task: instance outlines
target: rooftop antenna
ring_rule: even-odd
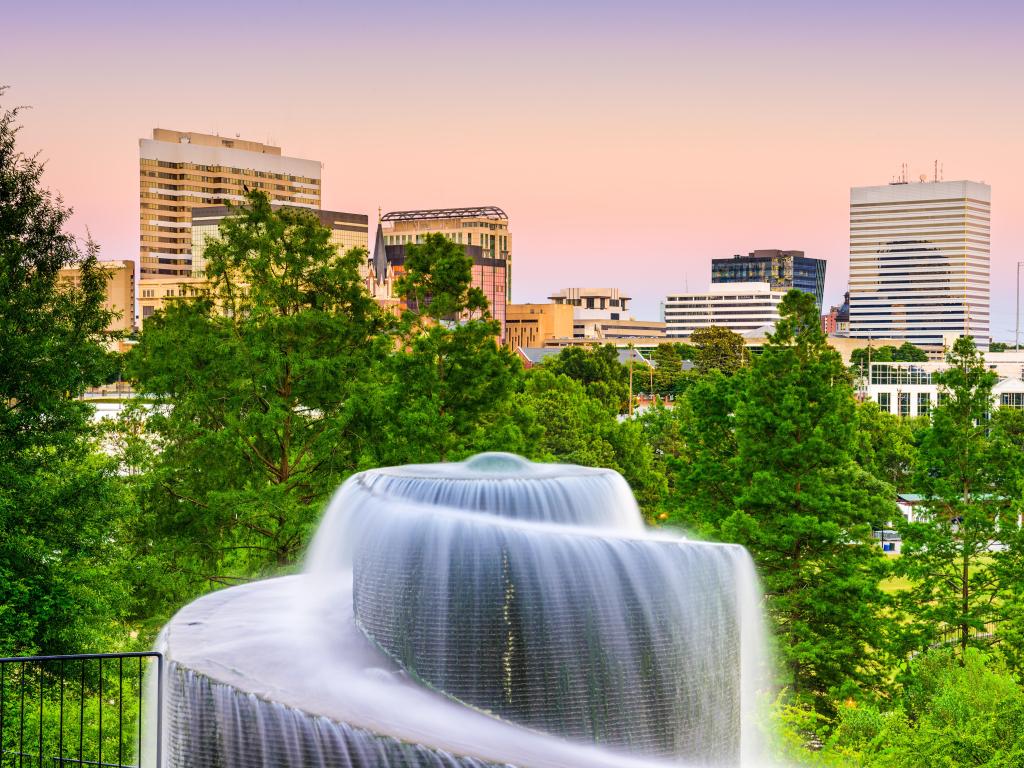
[[[938,182],[938,161],[937,158],[934,162],[934,173],[933,180],[934,182]]]

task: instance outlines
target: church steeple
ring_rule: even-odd
[[[372,257],[372,261],[376,280],[378,284],[383,284],[387,277],[388,263],[385,242],[380,219],[379,218],[374,247]]]

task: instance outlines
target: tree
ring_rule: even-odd
[[[693,358],[697,371],[702,374],[712,370],[717,370],[727,375],[733,374],[746,365],[749,359],[742,336],[726,328],[712,326],[695,329],[691,335],[690,340],[694,348]]]
[[[649,519],[653,518],[663,502],[667,489],[665,478],[655,460],[651,444],[644,440],[644,427],[634,419],[619,420],[614,412],[597,398],[590,395],[583,384],[563,374],[555,374],[546,366],[540,366],[528,372],[523,391],[517,398],[516,409],[528,414],[539,431],[527,447],[530,458],[540,461],[554,461],[609,468],[619,471],[630,484],[639,504]]]
[[[117,484],[114,465],[96,452],[90,420],[92,409],[78,398],[90,386],[102,383],[110,369],[106,330],[111,315],[103,309],[105,273],[98,264],[96,247],[90,243],[82,250],[66,227],[71,210],[41,185],[43,164],[17,150],[17,110],[0,109],[0,652],[69,652],[93,648],[116,631],[126,601],[119,570],[123,513],[126,502]],[[80,287],[67,286],[59,278],[60,269],[73,266],[80,270]]]
[[[329,493],[359,464],[362,448],[369,439],[359,406],[363,394],[372,387],[367,375],[391,347],[385,332],[391,323],[366,292],[358,271],[367,254],[357,248],[342,255],[330,241],[330,232],[309,212],[286,208],[274,210],[264,192],[249,192],[245,205],[221,223],[220,236],[209,243],[206,250],[210,295],[176,302],[149,319],[128,364],[139,391],[156,401],[148,424],[160,443],[149,502],[156,532],[168,558],[168,568],[199,588],[199,583],[229,583],[294,564]]]
[[[856,405],[856,425],[853,456],[858,465],[875,477],[892,485],[897,492],[909,490],[916,453],[913,425],[908,419],[883,412],[875,402],[867,401]],[[886,523],[884,519],[875,523]]]
[[[886,517],[893,510],[892,487],[871,477],[853,462],[855,412],[851,381],[838,353],[826,344],[812,295],[790,290],[780,306],[780,318],[761,355],[756,358],[735,409],[737,465],[741,480],[736,512],[722,524],[723,536],[749,546],[764,581],[769,616],[779,635],[779,650],[786,683],[797,697],[807,697],[823,712],[833,707],[829,696],[844,695],[873,685],[883,638],[880,611],[883,601],[878,585],[886,569],[881,553],[871,536],[871,521]]]
[[[918,521],[900,523],[904,548],[895,568],[914,585],[905,595],[905,609],[911,618],[908,641],[919,648],[934,643],[944,632],[955,631],[961,661],[969,645],[990,643],[985,636],[1000,621],[1003,608],[1000,569],[992,566],[1010,557],[1007,551],[992,551],[995,543],[1015,533],[1016,523],[999,476],[1010,468],[999,466],[989,438],[989,418],[996,375],[985,368],[984,359],[969,337],[960,337],[947,356],[948,369],[933,375],[940,388],[940,403],[932,414],[931,425],[920,446],[916,484],[925,497]]]
[[[894,349],[892,356],[892,361],[913,362],[926,362],[928,359],[926,352],[908,341],[903,343],[900,347]]]
[[[589,347],[572,346],[564,348],[560,353],[544,362],[544,367],[556,375],[561,374],[581,383],[588,394],[603,403],[614,413],[625,413],[629,407],[629,368],[619,362],[617,348],[610,344]]]
[[[500,327],[490,316],[484,294],[472,284],[472,261],[461,246],[438,234],[431,234],[422,244],[410,246],[402,278],[396,288],[408,304],[398,331],[396,350],[378,363],[371,374],[376,383],[363,399],[363,411],[373,439],[364,443],[360,466],[372,466],[457,460],[483,450],[521,451],[533,425],[510,410],[512,396],[520,385],[521,363],[512,351],[498,343]]]
[[[687,416],[681,427],[687,450],[673,466],[670,480],[676,491],[677,504],[669,513],[669,521],[708,536],[718,536],[720,524],[736,510],[736,500],[740,490],[740,480],[734,418],[737,400],[745,388],[744,374],[729,376],[718,370],[712,370],[695,380],[683,399],[676,403],[676,409],[684,408]]]
[[[695,377],[692,373],[684,369],[684,360],[690,361],[695,351],[689,345],[668,343],[661,343],[651,353],[651,359],[655,366],[653,373],[653,392],[661,396],[674,397],[682,393]]]
[[[479,288],[472,286],[472,259],[465,255],[463,247],[439,233],[427,234],[423,243],[408,246],[402,275],[396,280],[395,292],[402,296],[415,317],[423,317],[436,321],[444,319],[454,319],[461,314],[487,313],[487,299]]]

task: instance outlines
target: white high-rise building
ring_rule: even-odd
[[[922,182],[851,188],[850,209],[850,337],[858,338],[882,338],[903,339],[918,345],[942,345],[944,335],[957,334],[972,335],[981,347],[989,343],[990,186],[972,181]]]
[[[689,337],[695,329],[714,326],[726,328],[740,334],[754,331],[775,323],[779,317],[778,308],[788,289],[774,289],[766,282],[746,283],[714,283],[707,292],[668,295],[662,305],[667,337]]]

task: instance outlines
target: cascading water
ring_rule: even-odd
[[[742,547],[695,542],[646,530],[627,483],[615,472],[565,465],[534,464],[508,454],[483,454],[462,463],[399,467],[364,472],[349,479],[337,493],[314,540],[304,574],[217,592],[186,607],[170,622],[161,639],[169,662],[167,749],[172,766],[239,768],[251,766],[534,766],[751,765],[760,757],[752,713],[764,670],[758,586],[750,559]]]

